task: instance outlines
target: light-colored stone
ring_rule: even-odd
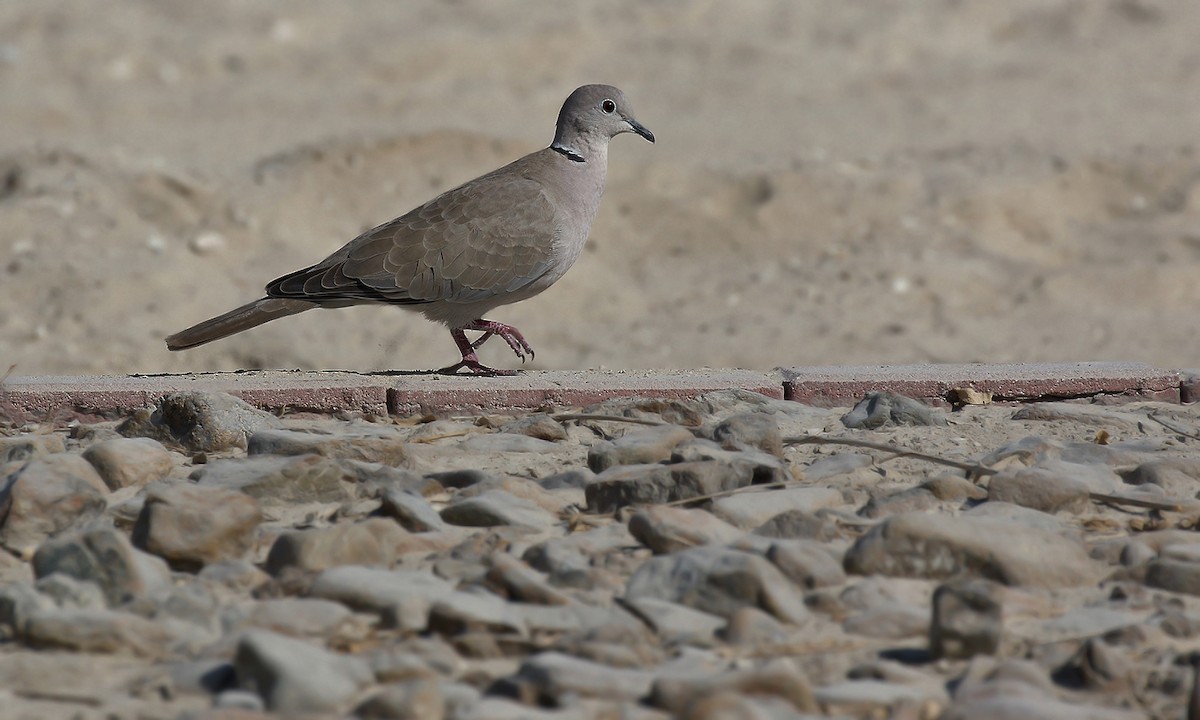
[[[238,643],[234,663],[239,688],[255,692],[263,698],[269,711],[291,716],[307,713],[336,713],[346,711],[361,689],[373,681],[373,675],[367,662],[355,657],[336,654],[310,643],[262,630],[254,630],[244,634]]]
[[[134,544],[142,549],[166,559],[171,565],[184,569],[195,569],[224,559],[240,559],[252,547],[255,531],[262,519],[262,513],[257,501],[243,493],[218,487],[177,483],[155,485],[148,488],[143,506],[132,534]]]
[[[21,465],[12,466],[0,489],[0,542],[9,550],[20,553],[29,552],[46,538],[70,528],[79,526],[100,515],[106,507],[107,486],[90,464],[77,455],[61,453],[32,459]]]
[[[131,486],[141,487],[165,477],[175,468],[172,456],[158,441],[151,438],[114,438],[90,445],[83,453],[83,458],[92,464],[109,489],[114,491]]]
[[[878,574],[933,579],[943,579],[965,571],[1006,584],[1040,587],[1067,587],[1088,584],[1099,579],[1099,569],[1079,540],[1073,537],[1015,523],[992,520],[916,513],[891,517],[876,526],[856,542],[845,557],[845,570],[860,575]]]
[[[57,572],[63,573],[80,580],[94,582],[101,588],[110,606],[118,606],[138,596],[165,588],[170,582],[170,571],[162,559],[135,549],[125,535],[112,527],[95,526],[57,536],[41,545],[33,556],[33,569],[38,578],[42,578]]]

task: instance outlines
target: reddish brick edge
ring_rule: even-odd
[[[370,376],[361,376],[351,373],[312,373],[296,371],[248,371],[233,373],[214,373],[167,375],[29,377],[9,377],[0,388],[0,420],[19,423],[40,422],[60,424],[74,421],[91,422],[122,417],[139,408],[153,407],[165,396],[175,392],[200,390],[233,394],[260,408],[294,414],[332,414],[340,412],[357,412],[383,415],[387,413],[387,385]]]
[[[576,407],[624,396],[688,399],[716,390],[739,389],[818,406],[849,406],[871,391],[888,390],[937,405],[946,405],[954,388],[967,387],[993,393],[996,402],[1066,399],[1080,399],[1106,403],[1145,400],[1191,402],[1200,399],[1200,371],[1166,371],[1137,363],[1077,363],[1073,364],[854,366],[782,368],[773,373],[731,370],[571,371],[526,372],[514,377],[486,378],[421,374],[281,371],[81,377],[9,377],[0,387],[0,420],[16,423],[90,421],[119,418],[138,408],[152,407],[164,396],[177,391],[202,390],[232,393],[261,408],[297,415],[350,413],[411,415],[424,413],[521,411],[545,407]]]
[[[396,415],[448,412],[518,411],[549,407],[559,408],[585,406],[612,398],[634,396],[679,399],[690,399],[709,392],[731,389],[742,389],[779,399],[783,399],[783,387],[777,374],[738,370],[704,370],[604,371],[562,371],[528,372],[512,377],[482,378],[428,375],[399,377],[389,395],[389,409]]]
[[[889,391],[936,405],[947,405],[953,402],[952,392],[961,387],[992,393],[994,402],[1019,402],[1082,399],[1105,403],[1113,403],[1149,400],[1181,402],[1181,374],[1138,363],[1098,363],[983,364],[884,366],[845,366],[780,368],[786,399],[817,406],[830,407],[852,404],[868,392]],[[1195,390],[1200,395],[1199,381]]]

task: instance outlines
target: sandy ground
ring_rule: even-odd
[[[1140,360],[1174,368],[1200,365],[1195,309],[1200,303],[1200,163],[1193,138],[1200,124],[1200,4],[1120,0],[930,1],[909,3],[616,1],[554,4],[485,0],[427,3],[234,2],[44,0],[0,6],[0,373],[14,362],[17,374],[179,371],[247,368],[427,368],[456,359],[446,330],[391,308],[310,312],[186,354],[167,353],[162,336],[258,296],[267,280],[320,259],[362,230],[400,214],[440,191],[548,143],[559,104],[572,87],[606,81],[624,88],[659,144],[619,137],[612,148],[608,192],[586,252],[572,273],[543,296],[493,315],[521,327],[539,352],[534,367],[557,369],[972,361]],[[510,366],[517,361],[498,343],[485,349],[483,361]]]

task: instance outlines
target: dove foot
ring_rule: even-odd
[[[534,351],[518,329],[512,326],[494,321],[479,319],[472,322],[460,330],[470,330],[483,332],[482,336],[469,345],[472,350],[477,349],[487,340],[494,335],[503,338],[516,355],[524,362],[526,358],[533,359],[535,355]]]
[[[454,375],[459,374],[459,370],[466,368],[469,374],[479,376],[513,376],[518,374],[517,370],[491,368],[483,365],[476,360],[468,358],[464,358],[464,360],[454,365],[443,368],[436,371],[438,374],[449,375]]]
[[[479,319],[464,327],[451,330],[451,334],[462,356],[462,360],[458,363],[438,370],[439,374],[457,374],[459,370],[465,369],[471,374],[485,376],[510,376],[518,373],[514,370],[504,370],[487,367],[480,363],[475,351],[480,346],[488,339],[494,335],[502,337],[518,357],[524,362],[526,357],[533,358],[534,351],[518,330],[514,327],[493,321]],[[466,338],[465,330],[480,331],[484,334],[472,343]]]

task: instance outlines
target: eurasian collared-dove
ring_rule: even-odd
[[[517,328],[484,318],[493,308],[533,297],[562,277],[580,255],[603,193],[610,138],[631,131],[654,143],[654,135],[635,119],[623,92],[610,85],[584,85],[570,94],[560,112],[552,145],[446,192],[401,217],[363,233],[318,264],[273,280],[266,288],[267,296],[165,338],[169,350],[183,350],[225,337],[276,319],[318,307],[333,308],[370,303],[391,304],[419,311],[429,319],[447,325],[463,359],[441,371],[449,374],[464,368],[475,374],[512,374],[483,366],[474,351],[493,334],[502,337],[522,361],[534,351]],[[483,332],[473,343],[464,335],[467,330]]]

